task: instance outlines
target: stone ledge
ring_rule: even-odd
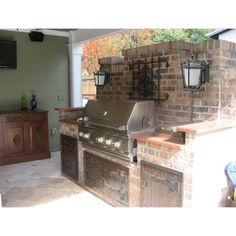
[[[231,128],[236,127],[236,123],[235,122],[231,120],[226,120],[222,119],[220,120],[207,121],[196,123],[181,125],[176,127],[177,131],[180,131],[188,133],[195,135],[201,135],[213,132],[221,131],[222,130]]]
[[[169,148],[177,150],[177,151],[182,149],[184,145],[181,141],[181,140],[171,135],[159,133],[154,133],[156,134],[142,135],[138,135],[131,138],[136,139],[139,141],[143,141],[154,144],[155,145],[160,145]]]

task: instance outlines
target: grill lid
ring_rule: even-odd
[[[149,128],[154,126],[153,115],[153,109],[154,105],[153,101],[117,101],[95,100],[89,100],[85,107],[83,119],[83,123],[85,123],[88,125],[92,125],[121,130],[131,131],[135,131],[144,129]]]

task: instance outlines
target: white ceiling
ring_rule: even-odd
[[[82,44],[91,40],[92,40],[105,37],[111,35],[129,30],[127,29],[61,29],[57,28],[59,29],[3,29],[5,30],[23,32],[29,33],[32,30],[41,32],[45,34],[46,35],[52,35],[65,37],[69,37],[72,44]]]

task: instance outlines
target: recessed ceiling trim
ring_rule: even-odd
[[[54,30],[40,29],[41,30],[35,29],[3,29],[1,30],[14,31],[28,33],[31,31],[36,31],[44,33],[46,35],[52,35],[56,36],[69,37],[70,33],[69,35],[69,32],[62,31],[58,30]]]

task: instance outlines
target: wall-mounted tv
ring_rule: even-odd
[[[17,68],[17,56],[16,41],[2,40],[0,40],[0,68]]]

